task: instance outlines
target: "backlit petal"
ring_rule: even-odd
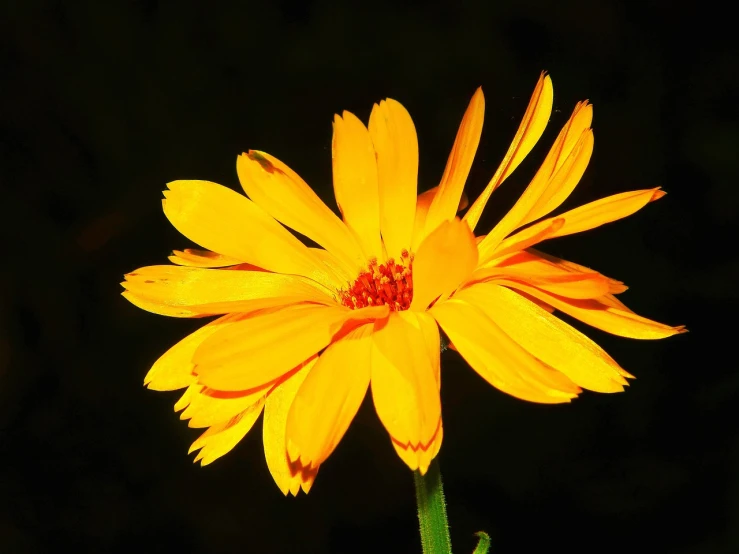
[[[278,221],[313,240],[333,254],[343,263],[349,272],[356,272],[364,260],[359,246],[346,226],[299,176],[280,160],[263,152],[251,150],[237,158],[237,170],[241,184],[248,196],[257,204]]]
[[[334,131],[332,144],[333,182],[336,200],[347,226],[355,232],[362,246],[366,259],[374,257],[380,260],[384,257],[380,226],[380,206],[378,186],[377,165],[372,140],[366,127],[354,114],[344,111],[342,117],[336,115],[334,119]]]
[[[348,331],[347,327],[387,316],[389,309],[383,306],[351,310],[341,307],[332,307],[306,304],[291,306],[248,317],[209,337],[196,351],[194,359],[199,383],[218,390],[229,391],[246,390],[259,387],[274,381],[328,345],[338,333]]]
[[[189,335],[173,346],[155,362],[145,377],[144,385],[153,390],[166,391],[181,389],[195,383],[196,375],[192,373],[194,366],[192,361],[195,351],[200,345],[205,340],[225,325],[238,320],[238,316],[224,316],[205,325]]]
[[[613,334],[629,338],[644,339],[660,339],[684,332],[684,326],[672,327],[644,318],[633,313],[604,303],[598,299],[587,299],[579,300],[560,296],[520,282],[513,281],[501,283],[524,292],[539,299],[587,324]]]
[[[664,197],[666,193],[658,188],[632,191],[610,196],[584,205],[557,216],[565,219],[565,224],[551,238],[568,235],[592,229],[628,216],[640,210],[649,203]]]
[[[465,222],[456,218],[451,221],[445,221],[424,240],[419,247],[413,263],[413,283],[414,289],[411,309],[424,311],[434,300],[443,295],[448,295],[470,275],[477,265],[478,259],[477,247],[474,236]]]
[[[268,386],[248,391],[229,392],[217,391],[204,387],[191,396],[188,407],[180,414],[180,419],[188,421],[188,427],[199,428],[208,427],[226,424],[233,418],[257,402],[263,399],[269,388]]]
[[[427,215],[425,226],[425,236],[434,231],[442,221],[452,220],[456,215],[464,187],[479,143],[483,125],[485,103],[482,89],[478,87],[464,115],[439,186],[439,192],[434,198]]]
[[[233,418],[228,422],[222,425],[211,427],[192,444],[189,453],[200,450],[193,462],[201,461],[202,466],[208,465],[234,448],[253,426],[261,413],[265,400],[260,400]]]
[[[376,323],[373,335],[371,388],[374,403],[378,416],[394,441],[410,454],[404,460],[411,468],[425,472],[433,456],[432,444],[441,424],[441,408],[439,394],[439,364],[440,340],[437,326],[432,317],[425,313],[406,311],[392,313],[386,321]]]
[[[396,259],[400,257],[402,250],[410,250],[417,195],[417,182],[419,158],[416,131],[411,118],[406,109],[398,102],[392,99],[386,99],[373,107],[369,122],[369,132],[373,142],[377,160],[381,231],[387,255]]]
[[[169,265],[142,267],[126,275],[126,280],[122,285],[127,289],[128,293],[146,301],[158,308],[155,312],[166,316],[171,308],[181,308],[205,315],[251,311],[257,309],[301,302],[312,302],[330,305],[335,303],[334,299],[314,281],[295,275],[286,275],[260,271],[225,270]]]
[[[491,283],[478,283],[457,293],[455,297],[468,302],[480,308],[509,336],[541,361],[563,373],[579,386],[598,392],[620,392],[627,383],[623,378],[621,367],[596,344],[581,333],[537,305],[508,288]]]
[[[519,251],[527,249],[543,241],[551,238],[557,236],[557,232],[567,223],[563,216],[544,220],[528,227],[503,240],[495,246],[495,242],[484,240],[477,243],[481,265]]]
[[[502,391],[518,398],[534,402],[547,403],[570,402],[581,390],[565,376],[544,364],[511,338],[497,325],[479,309],[464,301],[456,299],[451,299],[434,306],[430,312],[453,343],[456,349],[475,371],[491,384]]]
[[[175,250],[168,258],[172,263],[183,266],[209,268],[219,268],[241,264],[241,261],[234,258],[230,258],[217,253],[206,250],[194,249],[187,248],[183,251]],[[259,270],[256,266],[250,269]]]
[[[550,77],[542,72],[521,123],[507,152],[492,179],[470,208],[464,218],[468,222],[470,229],[474,231],[484,208],[492,192],[514,171],[540,138],[547,124],[551,113],[553,100],[553,90]]]
[[[370,380],[370,358],[372,342],[371,338],[373,324],[367,324],[355,329],[339,340],[327,347],[301,386],[292,404],[287,422],[287,447],[290,460],[300,463],[301,467],[317,467],[326,460],[339,443],[357,412],[366,394]]]
[[[545,215],[561,204],[574,189],[585,171],[593,151],[593,132],[588,126],[592,119],[592,110],[590,105],[583,108],[578,108],[563,129],[536,175],[515,204],[485,238],[484,242],[498,243],[516,229]],[[579,137],[577,141],[568,141],[574,133]],[[569,143],[570,149],[566,148]]]
[[[205,181],[176,181],[168,184],[169,190],[165,192],[164,213],[177,230],[194,242],[205,248],[273,272],[300,275],[310,278],[330,288],[337,288],[343,285],[343,280],[329,272],[327,268],[318,262],[317,257],[295,237],[261,208],[244,196],[218,184]]]
[[[307,361],[296,373],[274,388],[267,397],[264,410],[263,429],[263,439],[265,456],[269,470],[280,490],[286,495],[290,492],[295,497],[301,488],[307,493],[318,471],[318,467],[309,472],[301,471],[288,461],[286,446],[286,438],[287,420],[290,408],[296,395],[304,380],[318,359],[316,355]]]
[[[582,299],[597,298],[609,292],[611,286],[609,280],[604,276],[596,272],[558,272],[534,274],[528,272],[524,269],[513,266],[507,267],[493,267],[476,270],[470,279],[471,282],[477,281],[508,282],[514,281],[524,283],[567,298]]]

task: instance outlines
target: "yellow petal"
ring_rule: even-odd
[[[557,217],[565,219],[565,223],[551,238],[572,234],[592,229],[628,216],[636,212],[651,202],[662,198],[666,193],[658,188],[626,192],[604,198],[584,205],[564,213]]]
[[[502,283],[535,297],[587,324],[618,336],[639,339],[659,339],[685,332],[684,326],[671,327],[642,317],[630,312],[607,304],[595,298],[579,300],[560,296],[519,282],[511,281]]]
[[[122,284],[130,294],[162,308],[154,312],[166,314],[172,308],[183,308],[204,315],[251,311],[257,309],[301,302],[312,302],[333,305],[336,301],[314,281],[295,275],[287,275],[258,271],[209,269],[171,265],[142,267],[126,275],[126,281]]]
[[[380,225],[387,256],[398,259],[402,251],[410,250],[417,196],[418,154],[418,143],[415,128],[410,115],[400,103],[392,99],[387,99],[373,106],[369,122],[369,132],[376,152],[380,209]]]
[[[183,251],[174,250],[172,254],[168,258],[172,263],[183,266],[209,268],[217,268],[237,265],[242,262],[234,258],[230,258],[217,253],[205,250],[193,249],[186,249]],[[255,265],[252,269],[256,270],[258,269]]]
[[[596,344],[581,333],[537,305],[508,288],[491,283],[478,283],[457,293],[454,297],[468,302],[478,307],[500,327],[503,331],[541,361],[564,374],[581,387],[598,392],[618,392],[623,390],[623,385],[628,384],[621,375],[621,367]]]
[[[568,402],[580,392],[579,388],[563,375],[544,364],[507,335],[493,321],[477,308],[466,302],[456,299],[451,299],[433,306],[430,312],[453,343],[456,349],[475,371],[493,386],[515,397],[533,402],[548,403],[559,403]]]
[[[421,243],[413,261],[413,298],[410,309],[423,311],[435,300],[444,294],[449,294],[467,278],[477,266],[478,258],[477,247],[474,236],[465,222],[456,218],[451,221],[445,221]]]
[[[240,155],[237,160],[237,172],[242,186],[249,197],[264,210],[277,220],[314,241],[336,256],[350,273],[354,273],[365,262],[359,246],[346,226],[296,173],[278,159],[263,152],[251,150],[246,154]]]
[[[558,161],[557,154],[564,154],[562,145],[566,142],[567,135],[561,135],[533,180],[513,207],[484,239],[481,248],[485,248],[488,242],[494,244],[498,243],[516,229],[547,214],[567,198],[582,177],[593,151],[593,134],[591,129],[585,129],[581,134],[580,140],[576,143],[566,159],[555,173],[555,167]],[[571,127],[566,126],[563,132]]]
[[[209,337],[197,350],[194,357],[198,382],[212,388],[225,391],[246,390],[262,386],[279,378],[302,362],[328,345],[338,333],[348,331],[347,327],[387,316],[389,309],[385,306],[351,310],[341,307],[332,307],[306,304],[290,306],[250,316]]]
[[[424,473],[431,460],[431,445],[438,431],[441,420],[441,408],[439,394],[439,356],[440,348],[438,328],[432,317],[425,313],[406,311],[392,313],[386,322],[377,323],[372,337],[373,343],[371,359],[372,367],[371,384],[373,400],[378,416],[394,441],[411,454],[410,458],[404,460],[412,470],[419,469]]]
[[[196,377],[192,372],[194,365],[192,361],[195,351],[200,345],[205,340],[225,325],[239,319],[233,316],[224,316],[200,328],[183,339],[172,347],[155,362],[145,377],[144,385],[153,390],[166,391],[181,389],[195,383]]]
[[[274,388],[267,397],[264,410],[263,429],[263,439],[265,456],[269,470],[279,488],[286,496],[289,492],[296,497],[301,487],[309,489],[317,472],[317,468],[312,472],[308,483],[303,477],[303,472],[298,470],[288,460],[286,448],[286,434],[288,413],[295,397],[304,380],[316,362],[319,357],[315,356],[307,361],[296,373]]]
[[[481,265],[487,264],[493,260],[499,259],[503,257],[531,247],[543,241],[554,237],[557,233],[566,223],[565,217],[559,217],[544,220],[528,227],[503,240],[495,246],[495,242],[484,240],[477,243]]]
[[[192,444],[189,453],[200,450],[193,462],[201,461],[202,466],[208,465],[234,448],[252,427],[261,413],[264,403],[263,399],[249,407],[226,423],[222,425],[211,427]]]
[[[355,329],[326,349],[301,386],[292,404],[287,422],[287,446],[289,459],[300,463],[301,467],[317,467],[325,461],[337,446],[357,412],[366,394],[370,379],[370,358],[372,342],[371,338],[373,324],[367,324]]]
[[[469,209],[464,218],[468,222],[470,229],[474,231],[484,208],[491,194],[516,168],[530,151],[539,139],[545,128],[551,113],[553,98],[553,90],[550,77],[542,72],[522,121],[502,162],[490,182]]]
[[[332,274],[307,247],[262,209],[246,197],[218,184],[204,181],[176,181],[168,184],[170,190],[165,191],[164,213],[177,230],[194,242],[205,248],[273,272],[300,275],[310,278],[330,288],[336,289],[344,285],[344,279]]]
[[[576,299],[582,299],[597,298],[609,292],[610,288],[610,281],[604,276],[596,272],[574,272],[554,271],[550,273],[543,272],[535,274],[516,266],[493,267],[476,270],[470,278],[470,282],[479,281],[506,282],[521,282],[564,297]]]
[[[362,246],[366,259],[373,257],[382,260],[384,256],[380,228],[380,210],[378,186],[377,165],[372,140],[366,127],[354,114],[345,111],[342,117],[336,115],[334,121],[334,131],[332,144],[333,182],[336,200],[347,226],[355,232]]]
[[[478,87],[465,113],[459,129],[442,178],[439,187],[439,192],[435,196],[429,209],[425,224],[425,235],[431,233],[444,221],[452,220],[456,215],[462,194],[480,139],[483,124],[485,103],[482,89]]]
[[[191,396],[189,404],[179,417],[183,420],[189,420],[188,427],[199,428],[221,425],[227,423],[233,418],[257,402],[264,398],[269,389],[269,385],[265,387],[248,391],[225,392],[218,391],[204,387]]]

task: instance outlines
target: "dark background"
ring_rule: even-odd
[[[495,554],[538,551],[714,553],[739,552],[739,382],[734,345],[738,266],[736,247],[739,183],[736,164],[739,70],[733,20],[702,2],[680,10],[672,3],[473,1],[432,3],[384,0],[341,7],[325,2],[54,2],[0,2],[0,159],[2,256],[0,290],[0,552],[419,552],[411,474],[394,453],[370,403],[365,404],[346,437],[322,470],[310,495],[285,499],[276,488],[263,461],[260,423],[233,452],[205,469],[193,465],[185,452],[200,432],[188,428],[171,410],[177,394],[144,390],[142,377],[162,351],[204,322],[169,319],[138,310],[119,296],[122,273],[165,261],[171,249],[192,246],[171,227],[160,210],[161,191],[167,181],[198,177],[236,187],[235,155],[249,148],[265,150],[287,162],[331,204],[331,115],[347,108],[366,120],[373,103],[389,95],[405,103],[420,133],[422,190],[438,183],[461,116],[476,86],[483,85],[487,102],[485,131],[467,190],[472,198],[484,187],[508,146],[541,69],[552,73],[556,109],[542,142],[492,200],[480,228],[489,229],[523,189],[577,100],[588,98],[595,104],[596,153],[584,178],[565,208],[625,190],[663,186],[669,195],[625,221],[546,244],[544,250],[590,266],[631,285],[622,298],[639,313],[671,324],[687,324],[691,333],[661,341],[635,341],[586,330],[638,379],[624,395],[585,394],[571,405],[548,407],[517,401],[484,384],[452,351],[443,354],[445,439],[441,452],[455,552],[472,552],[475,531],[488,530]]]

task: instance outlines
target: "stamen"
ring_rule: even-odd
[[[339,299],[342,304],[352,309],[357,309],[369,306],[375,306],[388,305],[391,310],[398,311],[407,310],[410,306],[413,295],[412,268],[413,257],[407,250],[402,250],[401,259],[397,263],[392,257],[383,264],[379,264],[376,258],[369,259],[366,271],[362,270],[354,282],[339,292]]]

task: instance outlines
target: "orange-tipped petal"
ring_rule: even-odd
[[[367,324],[355,329],[326,349],[301,386],[292,404],[287,422],[287,445],[289,460],[299,463],[301,467],[317,467],[327,459],[339,443],[357,412],[366,394],[370,379],[370,364],[372,324]]]
[[[464,115],[439,186],[439,192],[435,196],[427,214],[424,234],[427,235],[433,231],[444,221],[452,220],[456,215],[462,194],[481,136],[484,116],[485,103],[482,88],[477,88]]]
[[[281,491],[286,495],[290,493],[295,497],[301,488],[310,488],[318,468],[313,472],[307,484],[303,471],[297,471],[293,464],[289,462],[286,449],[286,438],[287,420],[290,409],[296,395],[306,377],[319,358],[315,356],[304,363],[298,371],[273,389],[267,397],[264,410],[263,429],[263,441],[266,461],[270,472]]]
[[[479,281],[507,282],[512,281],[521,282],[555,294],[569,298],[580,299],[598,298],[608,293],[611,287],[611,280],[596,272],[558,272],[554,271],[548,274],[543,272],[538,274],[528,272],[526,269],[513,266],[506,267],[493,267],[476,270],[470,278],[470,282]]]
[[[380,204],[378,186],[377,164],[371,137],[366,127],[354,114],[345,111],[342,117],[336,115],[334,119],[334,131],[332,145],[333,175],[333,183],[336,200],[347,226],[353,230],[362,246],[365,259],[373,257],[383,259],[383,250],[380,226]]]
[[[205,387],[193,392],[188,405],[180,415],[180,419],[188,420],[188,426],[194,428],[201,428],[222,425],[229,422],[233,418],[264,398],[269,389],[269,384],[268,386],[248,391],[226,392],[213,390]]]
[[[410,249],[416,205],[418,166],[419,161],[417,136],[413,122],[406,109],[398,102],[392,99],[386,99],[374,105],[369,122],[369,131],[375,149],[377,162],[381,233],[388,256],[399,259],[402,251]]]
[[[451,299],[433,306],[430,312],[453,343],[456,349],[478,374],[495,387],[515,397],[528,401],[544,403],[559,403],[568,402],[579,394],[580,389],[565,376],[546,365],[513,340],[479,309],[468,303],[457,299]]]
[[[163,391],[177,390],[195,384],[196,376],[192,371],[194,367],[192,360],[196,349],[209,337],[225,325],[238,320],[238,316],[224,316],[202,327],[189,335],[173,346],[157,360],[146,375],[143,384],[152,390]]]
[[[474,231],[484,208],[492,192],[514,171],[540,138],[548,122],[551,113],[553,100],[553,90],[550,77],[543,72],[538,81],[520,125],[508,150],[492,179],[470,208],[464,218],[468,222],[470,229]]]
[[[411,454],[404,460],[411,469],[421,469],[424,473],[431,460],[431,446],[441,423],[441,407],[439,395],[440,340],[437,326],[431,315],[410,311],[392,313],[386,321],[376,324],[372,337],[373,345],[371,359],[372,367],[371,386],[373,400],[378,416],[394,441]]]
[[[587,324],[615,335],[638,339],[660,339],[684,332],[684,326],[672,327],[644,318],[633,313],[607,304],[597,298],[587,299],[579,299],[567,298],[517,281],[501,281],[501,283],[526,293]]]
[[[420,245],[413,262],[413,284],[414,288],[411,309],[423,311],[435,300],[441,296],[450,294],[458,286],[474,271],[478,261],[478,254],[474,236],[465,222],[456,218],[451,221],[444,221]]]
[[[171,265],[142,267],[126,275],[122,286],[127,289],[126,299],[136,298],[147,302],[145,309],[164,315],[170,315],[173,310],[182,309],[202,315],[210,315],[222,313],[242,312],[300,302],[311,302],[329,305],[335,304],[334,299],[314,281],[298,276],[255,271],[209,269]]]
[[[344,264],[346,272],[352,275],[364,261],[360,248],[353,235],[346,226],[296,173],[278,159],[263,152],[251,150],[237,158],[237,172],[242,186],[249,197],[263,209],[278,221],[311,239],[336,256]]]
[[[168,184],[169,190],[164,192],[165,198],[163,202],[164,213],[177,230],[194,242],[205,248],[273,272],[305,276],[333,289],[340,287],[352,276],[330,272],[309,249],[261,208],[244,196],[216,183],[204,181],[176,181]]]
[[[217,253],[206,250],[192,249],[184,249],[184,251],[174,250],[168,258],[172,263],[183,266],[207,268],[219,268],[241,264],[241,261],[234,258],[230,258]],[[256,266],[250,269],[259,270]]]
[[[262,398],[224,424],[212,427],[203,433],[191,446],[188,453],[200,450],[193,461],[196,462],[200,461],[202,466],[208,465],[220,457],[231,451],[253,426],[261,413],[264,403]]]
[[[492,260],[499,259],[503,257],[531,247],[556,235],[559,230],[566,224],[566,220],[562,217],[544,220],[522,230],[500,242],[496,246],[493,241],[484,240],[478,243],[478,247],[480,264],[487,264]]]
[[[557,217],[565,218],[565,224],[551,238],[568,235],[592,229],[628,216],[638,211],[648,204],[663,197],[666,193],[658,188],[626,192],[614,195],[589,203],[564,213]]]
[[[598,392],[620,392],[627,383],[622,376],[622,371],[618,364],[596,344],[584,335],[537,305],[508,288],[492,283],[478,283],[457,293],[455,297],[473,304],[482,310],[509,336],[541,361],[564,374],[576,384],[584,388]]]
[[[265,313],[255,314],[216,333],[201,344],[194,356],[199,383],[218,390],[229,391],[247,390],[259,387],[274,381],[328,345],[339,332],[348,330],[341,327],[348,323],[358,324],[387,316],[389,309],[383,306],[351,310],[341,307],[332,307],[306,304],[290,306]]]

